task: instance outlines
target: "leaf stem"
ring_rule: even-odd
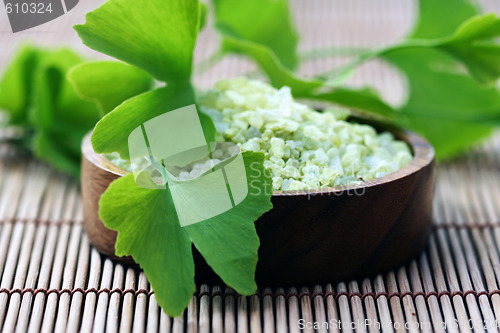
[[[300,61],[303,62],[324,58],[331,57],[356,56],[368,51],[370,49],[364,48],[340,47],[327,47],[325,48],[319,48],[306,51],[299,54]],[[194,71],[194,75],[199,75],[205,72],[214,66],[218,62],[222,59],[224,55],[221,51],[218,51],[202,60],[195,65]]]
[[[367,48],[343,47],[327,47],[325,48],[319,48],[306,51],[300,53],[299,56],[302,62],[323,58],[331,57],[354,56],[359,55],[370,50]]]
[[[356,59],[349,63],[340,67],[338,67],[326,72],[319,76],[320,79],[327,80],[326,84],[332,83],[335,80],[334,84],[338,84],[336,77],[344,77],[355,68],[368,61],[381,56],[389,53],[406,49],[428,47],[435,47],[439,45],[440,41],[438,40],[420,40],[416,39],[412,40],[411,39],[401,43],[382,48],[374,49],[366,52],[366,53],[359,55]],[[333,81],[330,79],[333,77]]]

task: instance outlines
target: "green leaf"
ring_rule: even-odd
[[[259,153],[244,152],[243,156],[248,184],[248,194],[244,200],[231,210],[199,223],[189,225],[185,227],[194,243],[207,262],[226,284],[232,287],[240,294],[249,295],[254,294],[257,288],[254,279],[255,271],[258,258],[259,239],[256,232],[254,222],[265,212],[272,208],[270,197],[272,193],[272,180],[270,174],[263,167],[264,155]]]
[[[159,80],[169,82],[188,82],[192,71],[193,52],[200,24],[200,12],[198,0],[141,1],[131,0],[110,0],[97,9],[87,14],[85,24],[74,26],[84,44],[93,49],[143,69]]]
[[[145,122],[166,112],[190,105],[195,103],[194,91],[190,85],[176,86],[178,85],[171,85],[160,88],[141,94],[126,101],[102,118],[96,126],[91,138],[94,150],[98,153],[107,153],[118,152],[123,159],[129,159],[128,141],[128,137],[133,130]],[[215,128],[210,117],[199,111],[200,119],[207,142],[214,141],[215,133]]]
[[[75,53],[67,48],[48,52],[38,65],[33,78],[33,102],[30,106],[30,122],[36,134],[33,142],[35,155],[39,158],[48,162],[61,170],[66,171],[78,177],[79,175],[81,153],[80,148],[83,136],[88,133],[98,120],[98,110],[94,104],[80,99],[66,78],[67,73],[70,68],[82,62],[81,58]]]
[[[288,4],[286,0],[263,0],[239,2],[235,5],[235,0],[215,0],[214,4],[216,24],[216,29],[222,37],[222,51],[245,55],[253,59],[265,73],[273,86],[278,87],[287,86],[291,88],[294,96],[298,97],[310,95],[317,88],[323,85],[320,80],[307,80],[299,78],[291,71],[297,63],[298,59],[296,52],[297,36],[290,19]]]
[[[492,44],[474,45],[457,45],[447,47],[446,50],[457,59],[464,63],[472,76],[482,84],[494,84],[500,76],[500,45]]]
[[[500,76],[500,44],[494,40],[500,36],[500,19],[494,14],[473,17],[462,24],[451,34],[440,36],[435,38],[421,39],[410,39],[394,45],[380,49],[371,50],[361,55],[354,61],[348,64],[330,71],[323,75],[326,78],[333,76],[334,79],[326,82],[326,84],[332,86],[337,82],[349,76],[359,65],[376,57],[380,57],[393,52],[397,52],[405,49],[426,48],[435,48],[451,55],[464,64],[472,76],[482,84],[494,84]]]
[[[64,171],[72,175],[78,179],[80,174],[80,166],[81,152],[76,149],[72,144],[66,145],[61,143],[60,138],[64,139],[64,135],[53,135],[52,133],[41,130],[35,133],[32,139],[32,146],[33,144],[35,154],[39,159],[47,162],[57,169]]]
[[[206,3],[200,2],[199,5],[199,22],[200,20],[199,26],[199,30],[202,31],[206,24],[208,11],[208,7]]]
[[[15,125],[28,126],[28,113],[33,91],[33,82],[35,73],[40,60],[43,56],[44,52],[26,44],[19,49],[13,57],[12,62],[7,67],[0,82],[0,108],[7,112],[9,116],[9,123]]]
[[[413,49],[397,50],[383,56],[406,74],[409,82],[409,95],[407,103],[401,110],[405,117],[400,120],[402,125],[421,133],[434,145],[438,159],[451,158],[462,152],[477,141],[490,135],[494,127],[500,125],[500,94],[495,87],[483,87],[474,80],[460,71],[459,65],[450,55],[463,62],[473,76],[481,82],[491,81],[497,74],[488,64],[492,63],[495,69],[495,47],[483,54],[481,48],[490,46],[475,44],[474,49],[466,50],[470,46],[462,47],[463,43],[470,43],[478,39],[491,38],[495,27],[493,16],[473,17],[478,14],[477,8],[467,0],[420,0],[420,18],[416,28],[412,34],[412,38],[435,38],[438,44],[447,45],[438,49],[449,53],[447,55],[435,49]]]
[[[258,0],[246,1],[224,0],[214,0],[214,8],[216,24],[220,31],[223,30],[225,35],[238,39],[261,45],[268,48],[274,53],[285,68],[292,69],[296,67],[298,60],[296,49],[298,37],[290,16],[290,11],[287,0]],[[235,49],[231,43],[224,43],[223,48],[227,51],[241,52],[238,48]]]
[[[448,42],[451,44],[456,43],[471,42],[477,40],[492,39],[496,37],[500,36],[500,21],[495,13],[491,13],[486,15],[478,16],[474,17],[461,24],[453,35]]]
[[[406,74],[409,84],[409,98],[401,110],[403,117],[400,121],[402,125],[422,134],[435,146],[437,158],[450,158],[465,150],[475,142],[489,135],[494,127],[500,125],[500,95],[497,89],[493,87],[484,87],[470,77],[460,71],[458,63],[448,56],[436,50],[427,48],[402,50],[385,55],[385,58],[395,65]]]
[[[176,213],[169,190],[148,190],[136,186],[133,175],[129,174],[113,182],[102,196],[100,200],[99,216],[108,228],[118,231],[117,241],[115,247],[117,256],[131,255],[144,271],[155,292],[155,297],[166,313],[175,316],[180,315],[187,306],[195,289],[194,276],[194,262],[192,257],[191,242],[188,235],[178,222]]]
[[[322,77],[334,79],[328,81],[329,86],[333,83],[340,77],[345,77],[352,73],[358,66],[367,61],[397,49],[411,47],[415,46],[420,47],[427,45],[429,47],[436,47],[438,43],[432,43],[432,41],[440,41],[443,37],[452,35],[458,27],[466,20],[478,14],[477,8],[468,0],[418,0],[419,15],[412,33],[409,36],[406,41],[401,42],[391,46],[367,51],[358,56],[356,60],[348,64],[324,73]]]
[[[460,24],[478,13],[477,8],[468,0],[419,0],[419,16],[417,23],[411,36],[411,38],[422,38],[431,39],[451,35]]]
[[[31,46],[24,46],[12,64],[5,73],[0,86],[0,107],[5,108],[10,116],[10,123],[23,126],[33,134],[30,147],[38,158],[47,162],[60,170],[68,172],[77,177],[79,176],[81,152],[80,147],[82,138],[95,124],[98,120],[97,108],[91,103],[81,100],[66,79],[67,72],[73,66],[82,62],[81,58],[75,53],[68,49],[48,50],[38,49]]]
[[[254,224],[255,220],[271,208],[272,182],[269,174],[264,171],[263,164],[264,156],[259,153],[244,152],[243,156],[247,178],[248,194],[242,202],[230,210],[207,220],[181,228],[171,193],[167,186],[165,190],[153,190],[136,187],[133,174],[115,180],[101,197],[99,216],[108,228],[118,231],[116,246],[116,255],[131,255],[144,270],[152,286],[159,305],[169,314],[175,316],[180,315],[187,306],[194,289],[194,270],[191,249],[191,241],[195,244],[208,263],[226,283],[240,293],[247,295],[254,293],[256,289],[254,277],[258,253],[259,241]]]
[[[317,88],[322,86],[322,82],[318,80],[305,80],[298,77],[282,65],[277,57],[269,48],[256,43],[234,38],[229,36],[224,36],[224,45],[230,47],[231,50],[244,54],[252,58],[266,74],[271,82],[272,85],[278,88],[285,86],[290,87],[294,96],[296,97],[309,96]]]
[[[389,105],[384,102],[373,90],[368,88],[360,89],[354,89],[342,87],[332,89],[329,91],[311,95],[308,98],[324,101],[326,101],[346,107],[356,109],[360,111],[366,111],[383,117],[387,120],[391,120],[396,118],[399,116],[397,111]]]
[[[478,16],[467,21],[459,27],[454,35],[444,41],[439,47],[453,56],[465,64],[471,74],[480,82],[484,84],[490,84],[495,82],[500,76],[500,45],[494,42],[493,39],[500,36],[500,19],[494,14],[488,14],[490,15]]]
[[[77,66],[71,69],[68,74],[68,78],[79,95],[83,98],[95,102],[98,106],[102,117],[127,99],[147,91],[151,89],[154,83],[152,77],[148,74],[134,66],[130,66],[120,62],[104,61],[96,61],[98,62],[85,63]]]

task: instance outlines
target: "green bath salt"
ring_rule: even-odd
[[[242,151],[262,152],[265,156],[264,167],[272,173],[274,190],[307,190],[342,185],[358,184],[365,180],[378,178],[400,169],[412,160],[411,151],[405,142],[395,139],[390,132],[378,133],[372,126],[347,122],[348,112],[337,109],[329,109],[319,112],[306,105],[294,101],[289,88],[276,89],[265,83],[244,78],[219,81],[213,88],[201,96],[198,103],[199,109],[212,117],[218,133],[218,140],[240,144]]]

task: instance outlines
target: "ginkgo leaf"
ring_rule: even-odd
[[[491,39],[500,36],[500,20],[495,13],[491,13],[484,15],[479,15],[471,18],[460,25],[452,36],[452,37],[446,42],[450,44],[459,43],[472,42],[476,40],[480,40]]]
[[[287,86],[291,88],[295,97],[306,97],[310,94],[317,88],[321,87],[323,84],[321,81],[313,79],[303,79],[299,77],[282,65],[279,59],[271,49],[263,45],[256,43],[233,37],[229,35],[225,35],[224,40],[225,47],[229,47],[232,51],[245,55],[253,59],[260,67],[268,77],[272,85],[279,88],[283,86]]]
[[[118,152],[123,159],[130,159],[129,153],[128,138],[131,132],[145,122],[169,111],[193,104],[195,101],[194,92],[191,86],[182,86],[168,85],[168,86],[155,89],[129,99],[120,105],[101,119],[95,128],[91,138],[94,150],[98,153],[107,153]],[[207,142],[214,141],[215,133],[215,128],[212,119],[208,116],[201,112],[198,113],[205,136]],[[142,112],[136,112],[139,108]]]
[[[224,282],[241,294],[248,295],[255,293],[257,287],[254,280],[255,271],[258,258],[259,239],[256,232],[254,222],[265,212],[273,208],[270,199],[272,192],[272,180],[269,172],[263,168],[264,155],[259,153],[244,152],[243,156],[247,182],[248,192],[244,199],[232,209],[200,223],[192,224],[185,227],[196,247],[208,263]],[[233,188],[232,193],[237,192]],[[229,181],[231,185],[231,176]]]
[[[444,44],[455,48],[461,43],[489,37],[495,29],[497,19],[493,15],[477,16],[479,10],[468,0],[419,0],[420,12],[417,28],[411,34],[411,39],[433,39],[433,46],[428,48],[410,48],[394,51],[383,55],[384,59],[388,60],[406,75],[409,85],[409,97],[402,107],[399,122],[402,126],[418,132],[427,138],[435,148],[437,157],[441,159],[453,157],[467,149],[475,142],[490,135],[493,129],[500,124],[500,94],[497,88],[481,86],[475,79],[469,76],[461,69],[457,59],[466,64],[473,59],[460,58],[458,53],[451,54]],[[491,80],[491,75],[481,79],[479,72],[474,74],[469,66],[469,72],[482,82]],[[449,7],[453,6],[454,10],[450,12]]]
[[[70,68],[82,62],[82,58],[71,50],[64,49],[48,52],[38,65],[34,79],[33,101],[30,111],[30,118],[36,134],[33,143],[33,149],[37,157],[52,164],[58,168],[70,173],[76,177],[79,177],[81,154],[80,148],[82,139],[90,130],[99,119],[97,107],[93,103],[81,100],[67,80],[66,75]]]
[[[24,46],[20,50],[16,58],[7,69],[0,83],[0,109],[6,111],[9,116],[9,124],[22,126],[26,131],[27,136],[22,139],[30,143],[30,147],[38,158],[49,163],[58,169],[79,177],[81,154],[80,149],[82,137],[87,134],[99,119],[96,106],[92,103],[80,99],[66,78],[67,73],[72,66],[83,63],[83,58],[71,50],[65,48],[52,50],[46,49],[40,49],[33,46]]]
[[[172,0],[160,2],[156,1],[110,0],[97,9],[87,14],[85,24],[74,26],[84,44],[98,51],[143,69],[159,80],[167,82],[188,82],[192,71],[193,53],[199,29],[201,12],[198,0]]]
[[[451,37],[445,39],[438,47],[465,64],[471,75],[477,79],[481,84],[494,84],[500,76],[500,45],[493,40],[500,37],[500,19],[494,13],[486,15],[473,17],[461,25]]]
[[[297,35],[291,20],[287,0],[262,0],[239,2],[237,7],[233,0],[214,0],[215,28],[222,37],[222,52],[227,53],[231,52],[244,55],[253,59],[275,87],[289,86],[295,97],[309,96],[315,88],[321,87],[322,82],[314,79],[303,79],[295,75],[292,71],[297,66],[298,58],[296,53]]]
[[[469,0],[441,0],[437,1],[433,0],[418,0],[418,7],[419,15],[412,33],[410,34],[410,38],[427,39],[439,38],[445,36],[451,35],[461,23],[473,16],[478,14],[478,8]],[[453,11],[449,9],[453,7]]]
[[[191,242],[187,233],[179,224],[168,187],[162,190],[151,190],[138,187],[135,183],[133,175],[129,174],[113,182],[102,196],[100,202],[99,216],[108,228],[118,231],[117,241],[115,247],[117,256],[131,255],[144,271],[154,290],[156,299],[165,312],[173,316],[179,316],[187,306],[192,295],[195,290],[194,275],[194,262],[192,256]]]
[[[298,62],[298,57],[296,51],[298,40],[297,33],[292,23],[288,1],[284,0],[264,0],[238,1],[236,6],[234,0],[217,0],[213,1],[216,24],[220,31],[224,31],[224,36],[231,37],[264,46],[274,53],[279,61],[286,69],[293,70],[296,66]],[[241,48],[235,48],[233,44],[223,41],[223,50],[241,52]]]
[[[18,50],[10,64],[6,68],[0,83],[0,109],[7,112],[9,119],[9,123],[16,125],[27,126],[29,121],[28,115],[34,86],[33,81],[37,66],[44,55],[44,51],[28,45],[25,45]]]
[[[194,268],[191,250],[191,241],[196,246],[207,262],[226,283],[240,293],[248,295],[257,291],[254,277],[258,254],[259,241],[254,224],[260,216],[271,208],[272,183],[269,173],[265,172],[263,165],[264,156],[260,153],[243,152],[248,190],[248,194],[242,202],[229,210],[211,218],[182,228],[169,186],[164,189],[147,189],[136,186],[133,174],[115,180],[101,197],[99,215],[107,227],[118,231],[116,246],[116,255],[131,255],[144,271],[153,288],[158,303],[169,314],[175,316],[180,315],[187,305],[194,291]]]
[[[363,88],[365,89],[358,89],[342,87],[335,88],[330,88],[330,91],[309,95],[308,98],[331,102],[332,103],[358,110],[362,112],[366,111],[383,117],[388,120],[392,120],[398,116],[398,112],[392,107],[386,103],[371,89]]]
[[[409,95],[408,99],[401,109],[400,124],[424,135],[434,146],[438,158],[448,158],[456,155],[480,139],[489,135],[495,126],[500,125],[500,95],[496,87],[483,87],[474,79],[456,69],[457,65],[451,57],[432,49],[422,49],[418,50],[404,50],[387,55],[386,59],[403,71],[407,76],[409,84]]]
[[[110,61],[99,61],[82,64],[74,67],[68,72],[68,78],[77,92],[83,98],[95,102],[98,106],[102,117],[124,101],[151,89],[153,85],[153,79],[150,75],[136,67],[128,65],[123,63]]]

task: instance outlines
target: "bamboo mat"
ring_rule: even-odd
[[[302,323],[306,332],[314,332],[310,325],[318,322],[320,332],[351,332],[473,332],[498,331],[495,321],[500,315],[500,134],[457,161],[439,165],[434,210],[434,230],[427,250],[405,266],[364,280],[317,286],[299,286],[289,289],[263,289],[252,297],[241,297],[222,286],[201,285],[184,315],[176,318],[167,317],[158,306],[145,276],[140,272],[115,263],[101,255],[89,245],[82,228],[82,206],[77,182],[24,155],[7,143],[0,143],[0,329],[4,332],[75,331],[142,332],[299,332]],[[328,45],[361,46],[389,43],[405,33],[411,26],[413,2],[408,0],[373,0],[313,1],[297,0],[292,2],[299,28],[303,35],[302,50]],[[84,12],[96,7],[101,1],[83,0],[74,11],[55,21],[13,37],[4,19],[0,15],[0,69],[22,38],[45,44],[64,41],[90,55],[97,55],[79,46],[77,38],[69,29],[70,25],[82,21]],[[389,100],[397,102],[402,96],[401,80],[391,69],[380,63],[374,62],[360,69],[351,81],[352,85],[375,84]],[[253,67],[248,61],[230,57],[195,79],[202,86],[207,86],[220,78],[252,71]],[[312,74],[346,60],[341,58],[310,61],[301,68],[301,73]],[[213,31],[204,31],[197,52],[199,60],[216,48]],[[500,2],[492,0],[483,3],[488,8],[500,12]]]

